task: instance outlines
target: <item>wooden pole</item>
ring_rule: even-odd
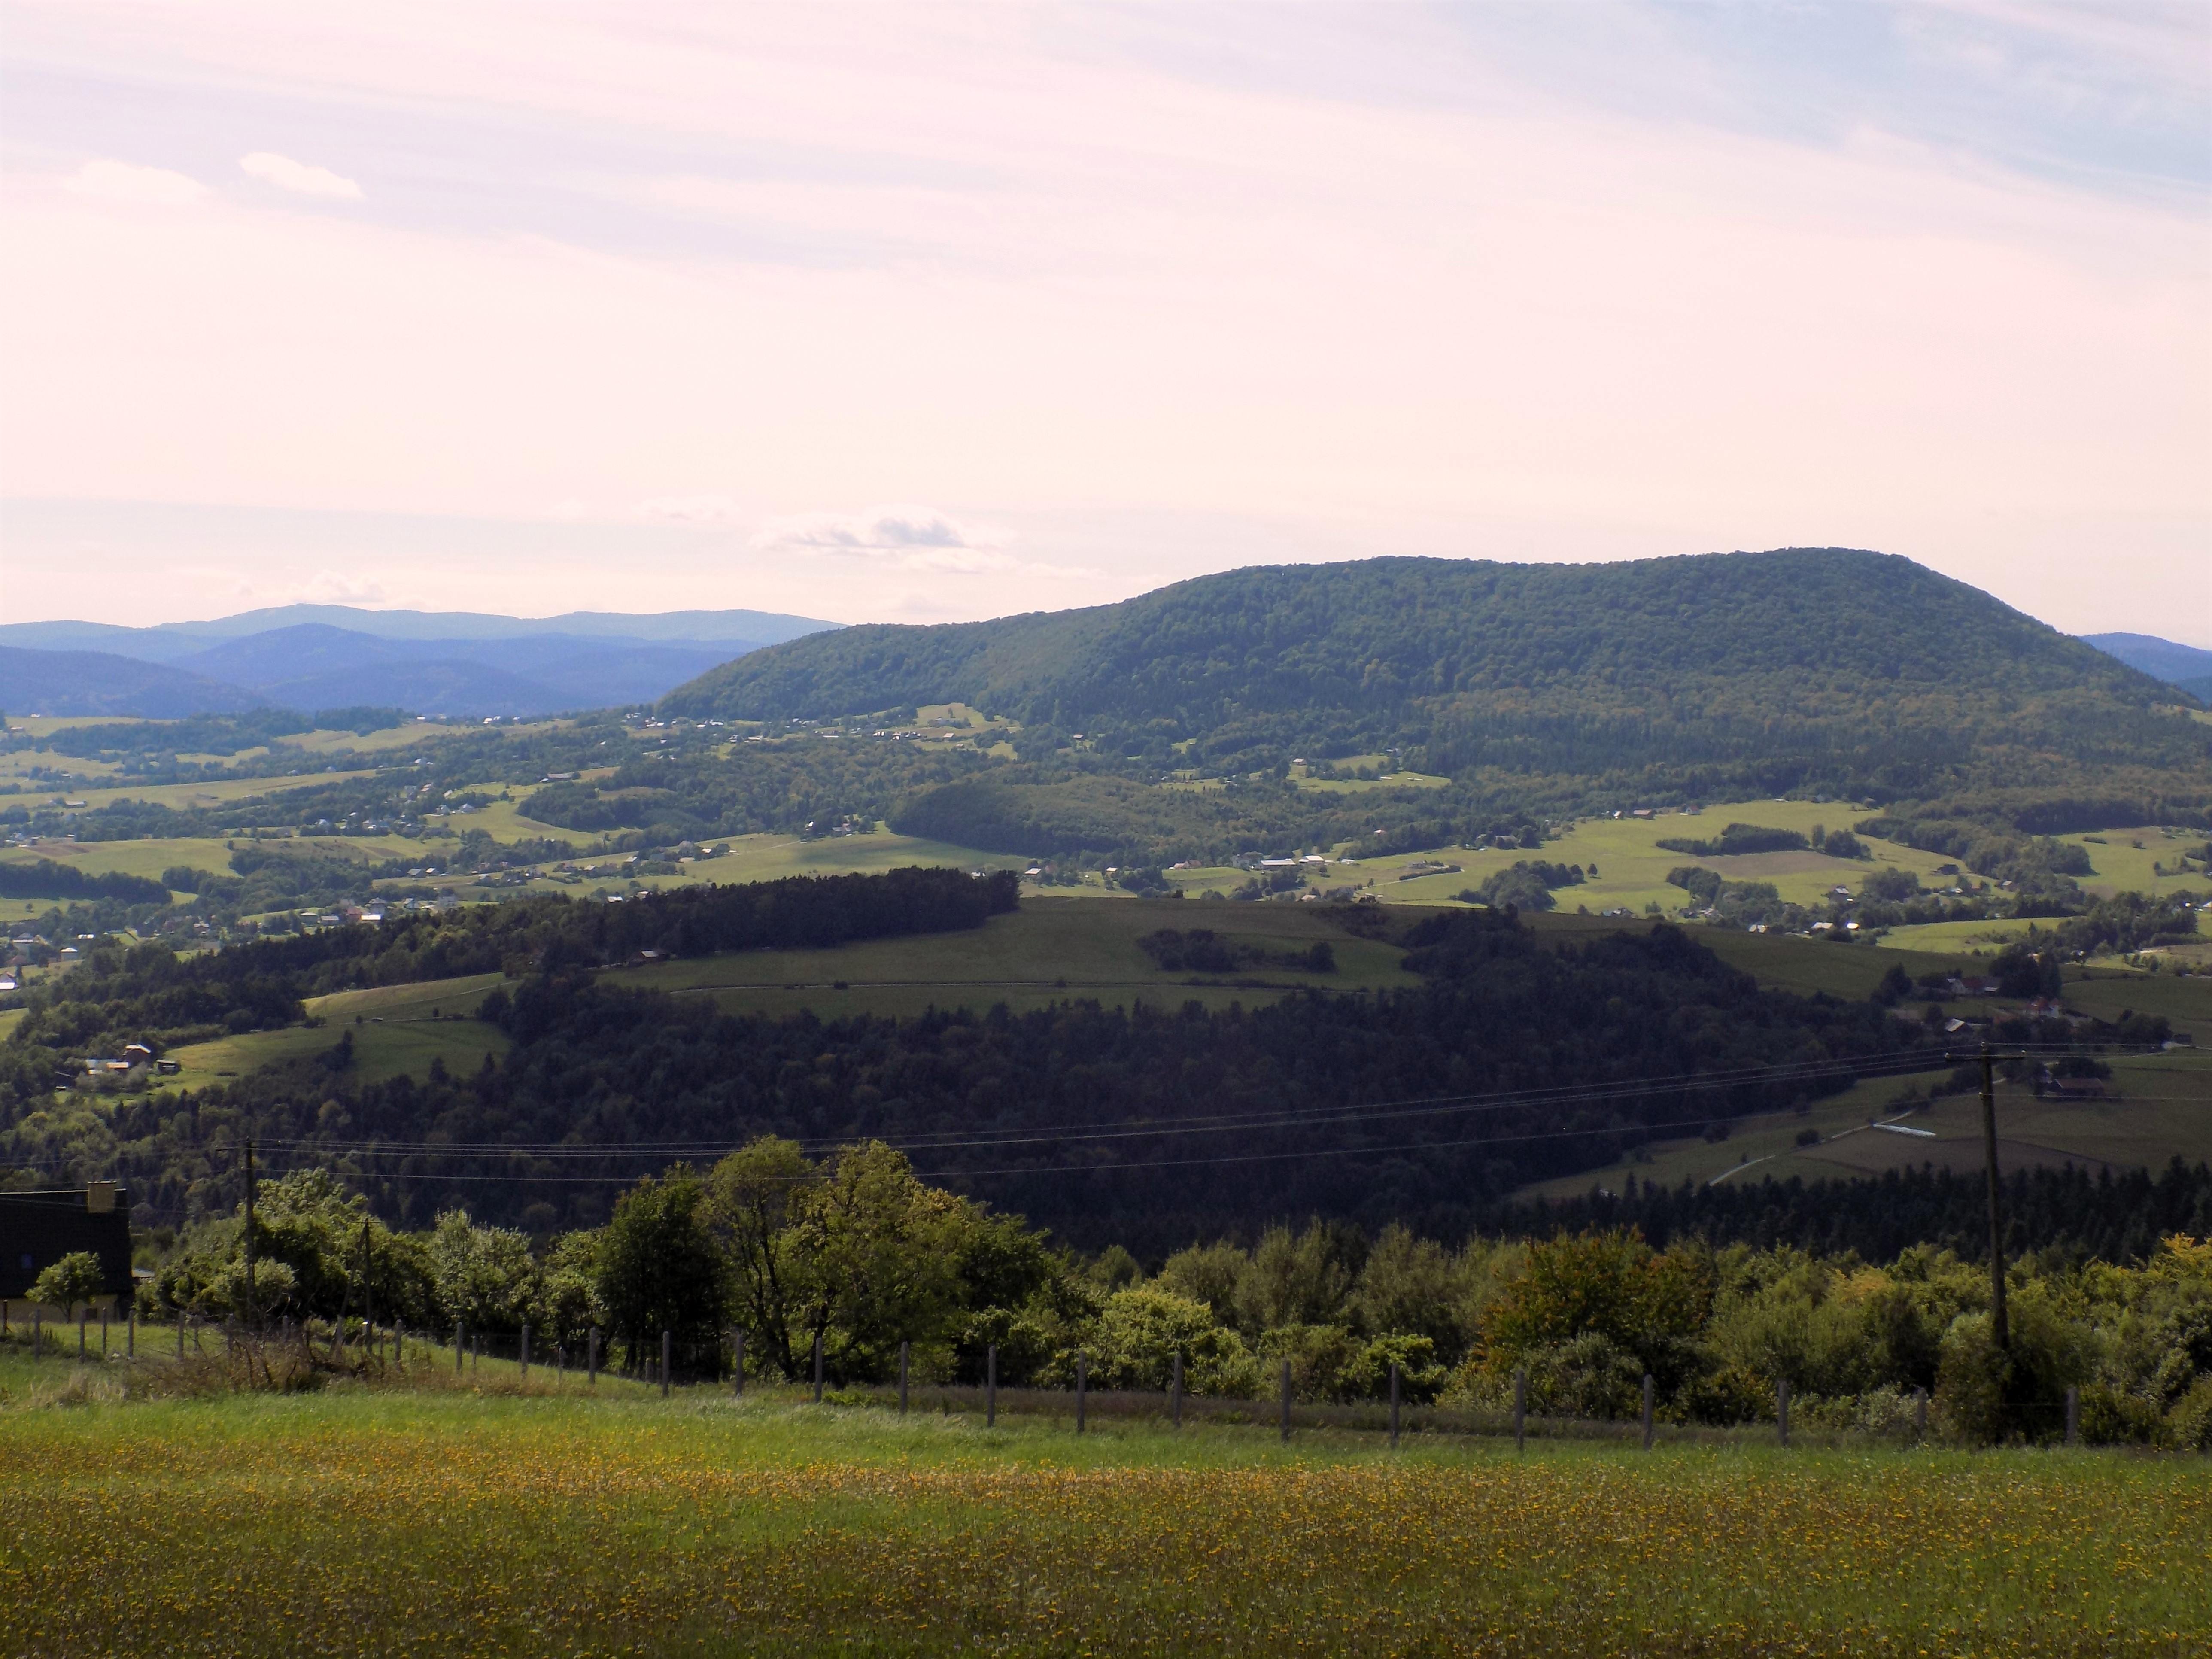
[[[457,1376],[463,1375],[465,1328],[464,1322],[457,1321],[453,1338],[455,1373]]]
[[[910,1342],[902,1340],[901,1346],[899,1367],[899,1412],[902,1415],[907,1414],[908,1405],[908,1386],[910,1349]]]
[[[1980,1052],[1990,1253],[1992,1338],[2000,1349],[2009,1351],[2009,1335],[2006,1292],[2006,1270],[2003,1248],[2002,1200],[1994,1094],[1994,1057],[1990,1045],[1984,1042]]]
[[[1786,1449],[1789,1443],[1789,1408],[1790,1386],[1786,1379],[1778,1383],[1778,1419],[1779,1444]]]
[[[987,1345],[986,1384],[987,1428],[994,1426],[996,1398],[996,1345]]]
[[[1654,1408],[1655,1381],[1651,1373],[1646,1372],[1643,1377],[1641,1426],[1642,1430],[1642,1449],[1648,1451],[1652,1448],[1654,1434]]]
[[[1525,1451],[1525,1418],[1527,1388],[1527,1373],[1525,1367],[1516,1370],[1514,1382],[1513,1425],[1516,1452]]]
[[[1178,1349],[1172,1356],[1171,1374],[1171,1405],[1173,1425],[1179,1430],[1182,1422],[1183,1391],[1183,1356]]]
[[[1401,1429],[1401,1364],[1395,1360],[1391,1364],[1389,1377],[1389,1425],[1390,1444],[1394,1450],[1399,1447]]]
[[[1076,1358],[1075,1431],[1079,1435],[1085,1431],[1087,1384],[1087,1353],[1079,1350]]]
[[[528,1322],[525,1321],[521,1325],[519,1352],[520,1374],[522,1380],[526,1382],[530,1361],[530,1340],[531,1328]]]
[[[246,1143],[245,1245],[246,1285],[249,1328],[258,1323],[258,1300],[255,1280],[256,1255],[255,1249],[255,1178],[253,1142],[249,1136]]]
[[[1279,1435],[1282,1443],[1288,1444],[1291,1434],[1291,1366],[1290,1359],[1286,1357],[1281,1360],[1279,1377]]]
[[[660,1386],[662,1398],[669,1398],[671,1385],[672,1331],[665,1328],[661,1334]]]

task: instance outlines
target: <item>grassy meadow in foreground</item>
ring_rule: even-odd
[[[599,1399],[435,1389],[112,1402],[49,1360],[40,1381],[21,1360],[0,1369],[0,1549],[16,1651],[126,1653],[1227,1652],[1589,1654],[2202,1652],[2212,1632],[2212,1482],[2202,1462],[2086,1453],[1789,1450],[1742,1445],[1660,1448],[1417,1440],[1394,1455],[1378,1437],[1305,1432],[1285,1449],[1266,1430],[1099,1423],[1079,1439],[1066,1419],[980,1422],[682,1389],[673,1401],[605,1382]]]

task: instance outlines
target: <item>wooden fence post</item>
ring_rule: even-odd
[[[1390,1445],[1395,1451],[1399,1447],[1401,1427],[1401,1364],[1394,1359],[1391,1364],[1389,1376],[1389,1426]]]
[[[519,1354],[520,1373],[521,1380],[526,1382],[530,1362],[530,1340],[531,1329],[529,1322],[526,1321],[521,1324]]]
[[[1784,1379],[1778,1383],[1778,1443],[1785,1449],[1789,1443],[1789,1397],[1790,1392],[1788,1382]]]
[[[910,1342],[902,1340],[901,1346],[899,1370],[899,1412],[902,1415],[907,1413],[908,1407],[908,1386],[910,1349]]]
[[[1172,1355],[1171,1371],[1171,1407],[1173,1425],[1179,1430],[1182,1422],[1183,1390],[1183,1356],[1179,1349]]]
[[[1079,1350],[1076,1358],[1075,1416],[1075,1431],[1079,1435],[1085,1432],[1087,1382],[1087,1353]]]
[[[463,1375],[465,1332],[465,1323],[458,1320],[454,1329],[453,1347],[455,1373],[457,1376]]]
[[[986,1386],[987,1428],[994,1426],[996,1398],[996,1345],[987,1345]]]
[[[2080,1393],[2077,1386],[2069,1386],[2066,1391],[2065,1402],[2065,1444],[2070,1448],[2079,1444],[2079,1420]]]
[[[671,1382],[672,1332],[665,1328],[662,1333],[660,1372],[660,1385],[662,1398],[669,1398]]]
[[[744,1333],[741,1328],[732,1331],[733,1353],[733,1398],[742,1399],[744,1391]]]
[[[820,1404],[823,1397],[824,1380],[823,1345],[822,1334],[817,1331],[814,1339],[812,1356],[813,1370],[812,1385],[814,1403]]]
[[[1291,1366],[1290,1359],[1286,1357],[1281,1360],[1279,1394],[1279,1433],[1281,1443],[1287,1444],[1291,1437]]]
[[[1652,1375],[1647,1371],[1644,1376],[1642,1386],[1642,1449],[1647,1451],[1652,1448],[1654,1434],[1654,1404],[1655,1382]]]
[[[587,1388],[595,1389],[599,1355],[600,1334],[599,1328],[595,1324],[588,1328],[587,1340]]]
[[[1527,1372],[1525,1367],[1516,1369],[1514,1379],[1513,1431],[1517,1452],[1525,1450],[1525,1415],[1527,1389]]]

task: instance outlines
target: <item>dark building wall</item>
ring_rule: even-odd
[[[21,1299],[41,1271],[66,1255],[89,1250],[100,1260],[106,1292],[126,1297],[131,1291],[131,1253],[127,1195],[118,1188],[112,1208],[102,1213],[90,1211],[84,1189],[70,1191],[0,1193],[0,1298]]]

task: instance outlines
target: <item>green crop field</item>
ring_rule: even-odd
[[[482,1387],[334,1385],[319,1393],[123,1401],[122,1362],[86,1368],[16,1359],[0,1366],[0,1530],[14,1650],[39,1653],[1080,1654],[2191,1654],[2212,1640],[2212,1486],[2199,1462],[2109,1453],[1778,1449],[1747,1436],[1638,1450],[1632,1445],[1414,1436],[1395,1455],[1378,1434],[1301,1431],[1286,1448],[1268,1430],[1094,1419],[1079,1437],[1066,1416],[978,1419],[682,1389],[673,1401],[605,1381],[596,1399],[486,1365]]]

